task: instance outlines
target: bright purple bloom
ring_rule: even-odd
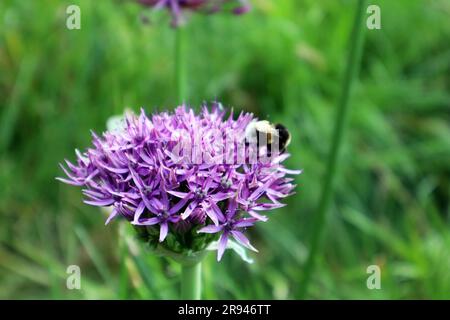
[[[287,169],[281,164],[289,155],[285,153],[273,155],[270,161],[251,163],[248,150],[244,149],[242,155],[238,157],[239,145],[245,145],[244,136],[247,125],[256,119],[250,113],[241,113],[235,120],[232,113],[227,117],[220,103],[213,103],[211,110],[205,104],[201,113],[196,115],[192,109],[181,106],[172,113],[165,112],[148,117],[142,109],[140,115],[127,114],[122,127],[108,131],[99,136],[93,133],[92,147],[83,152],[76,150],[77,160],[75,164],[65,160],[66,166],[60,165],[67,178],[56,178],[65,183],[82,187],[86,204],[102,207],[111,207],[111,213],[106,223],[120,216],[133,224],[148,242],[179,252],[202,250],[212,241],[219,237],[218,260],[220,260],[230,237],[249,249],[255,250],[243,233],[245,229],[268,218],[260,213],[282,207],[281,199],[291,195],[295,186],[287,175],[301,173]]]
[[[170,11],[172,18],[172,25],[176,27],[184,22],[184,18],[183,11],[189,10],[192,11],[199,11],[209,13],[214,13],[220,11],[224,5],[231,2],[236,3],[232,9],[232,12],[238,15],[246,13],[250,10],[250,5],[247,0],[138,0],[139,3],[146,6],[152,7],[157,10],[160,9],[165,8]]]
[[[216,225],[218,225],[219,220],[222,216],[222,213],[220,209],[217,205],[217,203],[233,196],[233,193],[226,193],[219,189],[213,181],[214,176],[215,176],[213,171],[212,174],[207,177],[202,179],[204,181],[199,183],[198,177],[195,177],[195,181],[186,181],[190,192],[186,193],[177,191],[169,191],[169,193],[184,200],[192,200],[181,216],[184,220],[190,216],[195,209],[201,208],[212,221]],[[209,188],[216,187],[217,193],[209,193]]]
[[[136,210],[132,224],[146,226],[160,224],[160,231],[159,242],[163,242],[166,237],[168,232],[168,223],[175,223],[179,222],[181,218],[179,212],[189,199],[187,198],[181,200],[171,207],[169,201],[167,192],[164,189],[164,192],[161,192],[161,199],[154,197],[147,201],[141,203]],[[155,216],[153,216],[148,218],[140,219],[142,214],[146,208]]]
[[[253,225],[259,219],[251,218],[239,218],[238,209],[238,203],[236,199],[230,199],[228,203],[228,207],[225,214],[221,216],[220,225],[209,225],[199,230],[198,233],[217,233],[221,232],[221,235],[219,239],[217,260],[220,261],[224,252],[226,248],[229,237],[232,236],[237,242],[246,247],[256,252],[258,252],[256,248],[253,247],[248,239],[241,231],[242,230]]]

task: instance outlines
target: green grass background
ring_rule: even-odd
[[[174,34],[166,14],[149,14],[152,24],[141,23],[142,8],[129,2],[108,0],[53,0],[23,1],[1,0],[0,5],[0,298],[39,299],[177,299],[180,267],[174,263],[151,255],[127,242],[128,227],[117,222],[104,226],[105,215],[81,202],[81,190],[57,182],[54,177],[61,174],[57,165],[64,158],[74,159],[74,148],[86,148],[90,141],[89,130],[104,131],[106,119],[128,107],[136,110],[144,106],[148,111],[173,109],[175,102],[173,46]],[[388,299],[423,298],[450,299],[450,125],[450,2],[446,0],[373,0],[381,7],[382,30],[367,31],[360,77],[351,100],[351,115],[324,244],[307,298],[344,299]],[[294,299],[299,297],[303,267],[308,250],[308,241],[320,191],[346,56],[355,0],[253,0],[254,11],[238,18],[229,14],[208,16],[192,15],[188,27],[189,47],[187,52],[190,101],[193,106],[218,98],[226,105],[256,113],[259,117],[286,124],[293,136],[288,167],[305,169],[297,179],[297,194],[288,200],[288,206],[273,213],[269,221],[258,225],[249,235],[260,253],[252,256],[257,262],[249,266],[231,253],[226,253],[220,264],[211,253],[204,263],[204,298],[259,299]],[[81,30],[67,30],[65,9],[70,3],[81,6]],[[81,266],[81,290],[67,290],[66,285],[66,267],[73,264]],[[381,290],[368,290],[366,268],[373,263],[381,267]]]

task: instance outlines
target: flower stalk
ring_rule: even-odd
[[[201,296],[201,281],[202,263],[203,262],[199,261],[193,264],[182,264],[181,279],[181,299],[186,300],[200,300]]]
[[[365,27],[363,23],[363,18],[366,5],[366,0],[358,0],[357,6],[350,38],[350,45],[342,89],[340,98],[338,102],[337,111],[332,139],[327,164],[324,182],[316,215],[312,231],[312,236],[310,244],[310,252],[307,259],[301,283],[300,298],[305,298],[315,267],[317,258],[319,255],[325,232],[326,223],[329,212],[330,203],[333,195],[336,174],[344,137],[347,127],[349,108],[349,100],[354,81],[359,70],[362,51]]]
[[[177,96],[177,103],[182,104],[186,102],[187,96],[187,90],[186,83],[187,85],[185,60],[186,50],[186,38],[185,26],[178,26],[175,31],[175,84]],[[199,300],[201,296],[201,261],[191,264],[181,264],[181,287],[180,298],[183,300]]]

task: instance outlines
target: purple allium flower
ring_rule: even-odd
[[[203,251],[209,243],[219,238],[218,261],[222,256],[230,237],[245,247],[256,251],[244,234],[245,230],[258,222],[268,221],[266,216],[260,213],[285,206],[280,201],[291,194],[295,186],[287,175],[301,172],[287,169],[281,163],[290,155],[286,153],[272,154],[268,161],[250,162],[251,147],[245,140],[245,132],[248,125],[256,120],[252,114],[242,112],[235,120],[232,113],[227,117],[220,103],[214,103],[210,109],[205,103],[200,114],[196,115],[193,110],[183,106],[176,108],[173,113],[164,112],[148,117],[143,109],[139,115],[128,113],[119,129],[106,131],[100,136],[93,133],[92,147],[83,152],[76,150],[77,160],[75,164],[65,160],[66,166],[60,165],[67,178],[56,178],[65,183],[82,187],[86,205],[113,208],[105,224],[118,217],[122,217],[131,223],[147,243],[178,253]],[[258,149],[259,157],[262,151]]]
[[[184,18],[183,11],[187,10],[194,11],[199,11],[209,13],[219,12],[225,4],[233,2],[236,3],[232,10],[233,13],[238,15],[246,13],[250,10],[250,5],[247,0],[137,0],[140,4],[151,7],[155,9],[160,9],[165,8],[170,11],[172,18],[172,25],[176,27],[184,22]]]
[[[259,219],[251,218],[245,218],[239,217],[238,206],[238,202],[236,198],[228,200],[228,207],[224,215],[220,214],[220,225],[209,225],[202,228],[197,233],[217,233],[221,232],[218,247],[218,260],[220,260],[226,248],[227,243],[230,235],[239,243],[244,246],[256,252],[258,251],[250,244],[248,239],[240,230],[253,226]]]

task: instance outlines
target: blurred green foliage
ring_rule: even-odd
[[[73,149],[88,147],[91,130],[103,131],[108,117],[128,107],[136,110],[144,106],[149,112],[174,108],[173,33],[165,13],[152,14],[129,1],[49,0],[32,1],[2,0],[0,8],[0,298],[118,299],[157,299],[178,298],[178,265],[152,255],[139,254],[143,249],[130,242],[128,227],[117,222],[104,227],[105,214],[82,203],[80,190],[58,183],[53,177],[60,175],[57,164],[65,158],[74,159]],[[382,30],[367,31],[361,74],[352,99],[350,127],[347,136],[323,254],[320,258],[308,298],[349,299],[450,298],[450,125],[450,2],[446,0],[373,0],[382,8]],[[245,264],[235,255],[227,252],[220,264],[209,254],[204,265],[204,298],[295,299],[299,294],[302,269],[308,248],[310,226],[317,204],[348,44],[348,37],[356,0],[253,0],[254,11],[239,18],[228,14],[206,16],[192,15],[188,28],[188,69],[190,102],[193,106],[218,98],[226,105],[254,112],[260,117],[283,123],[293,132],[289,167],[305,169],[297,179],[297,194],[289,200],[288,206],[273,213],[268,223],[260,224],[250,236],[260,251],[252,265]],[[81,8],[82,30],[68,30],[65,26],[66,6],[77,3]],[[82,290],[66,290],[66,267],[71,264],[80,265]],[[366,268],[373,264],[380,265],[382,274],[382,290],[368,290]],[[140,18],[143,13],[150,18],[151,24],[143,24]]]

